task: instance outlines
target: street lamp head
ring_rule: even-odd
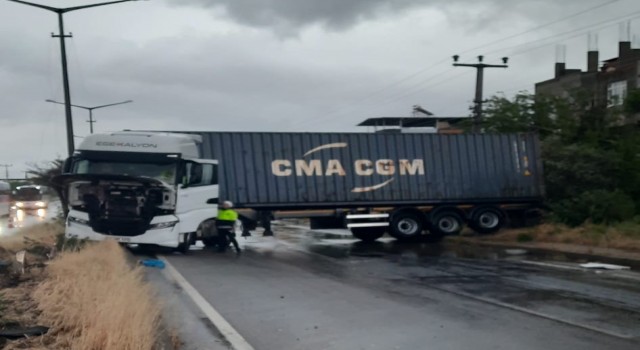
[[[457,63],[459,60],[460,56],[458,55],[454,55],[453,57],[454,63]]]
[[[483,62],[484,56],[480,55],[479,57],[478,55],[478,60],[479,62]]]
[[[505,65],[508,63],[509,58],[507,57],[503,57],[502,60]]]

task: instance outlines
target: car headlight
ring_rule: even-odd
[[[67,218],[68,224],[73,223],[86,226],[89,226],[89,221],[87,220],[75,217],[70,216]]]
[[[36,201],[36,206],[39,207],[45,207],[46,205],[46,203],[42,201],[38,201],[37,203]]]
[[[24,203],[22,202],[16,202],[15,205],[16,207],[20,208],[24,207]]]
[[[176,221],[163,222],[154,224],[151,224],[149,228],[150,230],[157,229],[173,228],[178,222],[178,220],[174,220]]]

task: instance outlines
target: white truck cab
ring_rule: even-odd
[[[64,174],[55,179],[68,206],[66,226],[66,236],[92,240],[115,239],[123,243],[157,245],[186,251],[196,238],[196,233],[203,224],[217,216],[218,189],[218,178],[217,161],[199,159],[198,144],[202,141],[200,136],[185,134],[124,131],[87,136],[65,164]]]

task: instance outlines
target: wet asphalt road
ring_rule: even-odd
[[[278,239],[256,237],[241,241],[245,250],[240,257],[231,252],[220,254],[209,251],[194,251],[188,256],[172,255],[167,258],[207,300],[257,349],[616,349],[640,349],[640,277],[634,273],[583,271],[570,264],[551,267],[537,262],[548,258],[536,256],[511,256],[501,251],[449,245],[401,245],[392,240],[372,245],[361,244],[353,240],[296,229],[278,227]]]

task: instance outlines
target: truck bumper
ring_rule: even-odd
[[[179,232],[178,223],[172,227],[147,230],[144,234],[135,236],[125,236],[107,235],[95,232],[89,225],[67,218],[65,234],[67,238],[85,239],[93,241],[99,241],[111,239],[121,243],[147,245],[156,245],[166,247],[177,248],[182,238]],[[163,216],[155,217],[152,223],[173,221],[178,219],[174,215]],[[71,211],[68,216],[88,222],[88,216],[86,213]]]

